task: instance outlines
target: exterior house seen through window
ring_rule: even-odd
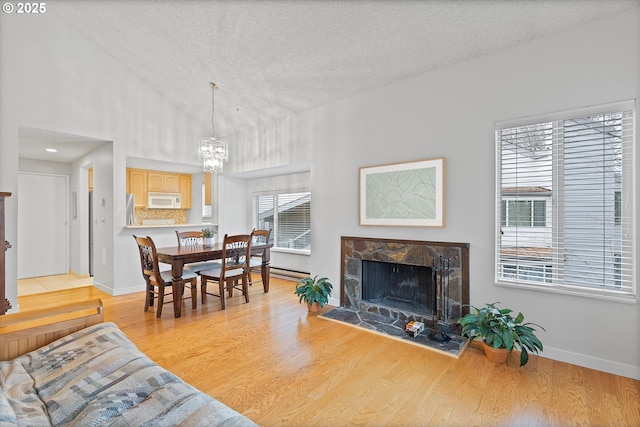
[[[275,248],[286,249],[310,253],[311,247],[311,192],[299,192],[297,193],[273,193],[254,196],[255,216],[255,227],[259,229],[272,229],[271,238]]]
[[[546,120],[524,120],[498,124],[496,128],[497,168],[497,190],[496,281],[503,283],[625,298],[635,298],[634,209],[635,204],[634,161],[635,114],[633,101],[608,106],[552,115]]]

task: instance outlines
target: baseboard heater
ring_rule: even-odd
[[[285,279],[289,279],[293,278],[297,279],[309,276],[309,273],[276,267],[271,266],[270,270],[270,274],[277,277],[280,277]]]

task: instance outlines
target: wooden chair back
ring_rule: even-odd
[[[243,235],[225,235],[223,242],[222,263],[222,267],[220,280],[224,281],[227,274],[227,272],[238,269],[242,269],[244,274],[248,274],[249,265],[249,261],[251,253],[251,240],[252,238],[250,234],[245,234]]]
[[[160,272],[158,259],[155,245],[153,241],[149,236],[139,237],[134,235],[139,251],[142,271],[145,280],[151,280],[156,285],[164,284],[164,281],[161,276]]]
[[[249,265],[251,250],[251,234],[243,235],[225,235],[223,241],[221,266],[217,268],[200,271],[202,301],[205,305],[207,294],[221,298],[221,306],[224,311],[226,306],[225,297],[225,290],[228,290],[230,298],[232,295],[234,287],[242,291],[245,297],[245,301],[249,303],[248,281],[249,283]],[[218,294],[207,292],[207,280],[213,280],[218,282],[219,290]]]
[[[256,229],[254,228],[251,234],[252,238],[252,243],[253,245],[260,244],[258,245],[267,244],[270,242],[271,230]]]
[[[176,233],[178,241],[178,246],[190,246],[194,245],[203,244],[204,239],[202,231],[185,231],[181,232],[176,230]]]

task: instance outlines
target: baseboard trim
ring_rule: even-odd
[[[113,296],[117,296],[134,293],[138,292],[142,292],[145,290],[143,285],[131,286],[123,288],[114,289],[106,286],[94,280],[93,286],[104,292],[109,294]]]
[[[286,279],[297,279],[306,277],[310,276],[308,272],[304,272],[274,267],[270,267],[270,274],[275,277]]]
[[[612,374],[631,378],[636,380],[640,380],[640,367],[599,358],[550,347],[545,346],[543,351],[540,356],[559,361]]]

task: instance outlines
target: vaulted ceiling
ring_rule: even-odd
[[[342,1],[253,1],[245,0],[225,1],[65,0],[56,2],[55,9],[58,14],[140,78],[208,129],[211,122],[211,90],[208,82],[215,82],[220,87],[215,93],[215,135],[228,137],[253,127],[268,126],[272,121],[403,79],[510,47],[640,5],[640,0],[455,0],[404,1],[366,0]]]

